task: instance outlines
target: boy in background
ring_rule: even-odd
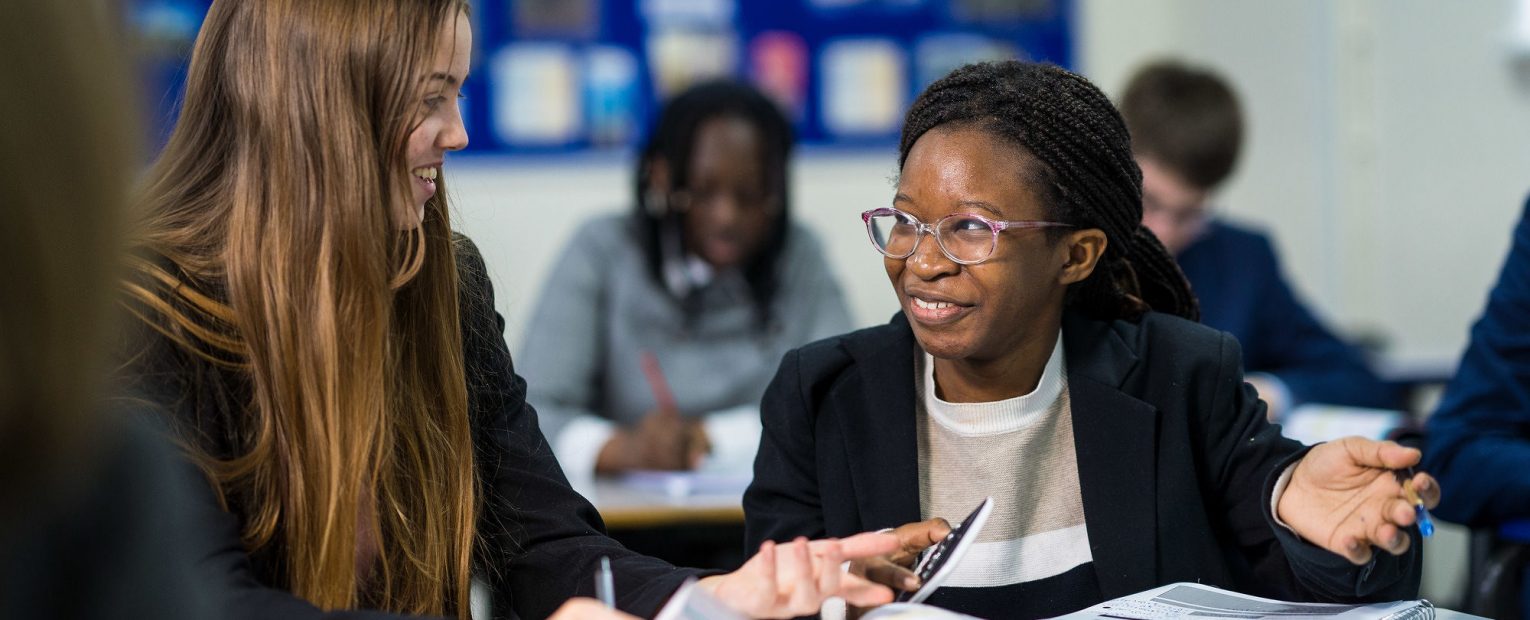
[[[1241,108],[1229,84],[1210,71],[1162,60],[1145,66],[1130,80],[1119,106],[1131,134],[1134,152],[1143,174],[1143,222],[1175,257],[1199,299],[1203,324],[1234,334],[1242,346],[1247,381],[1255,386],[1275,420],[1302,403],[1317,403],[1376,408],[1398,408],[1398,391],[1375,376],[1359,350],[1336,337],[1300,300],[1284,278],[1270,239],[1260,231],[1213,216],[1207,198],[1229,177],[1236,164],[1244,132]]]

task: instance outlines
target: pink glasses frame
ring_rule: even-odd
[[[861,215],[866,228],[869,241],[878,252],[892,259],[905,259],[915,253],[926,234],[935,238],[938,247],[945,256],[954,262],[965,265],[979,264],[990,259],[997,247],[997,240],[1000,232],[1011,229],[1030,229],[1074,226],[1064,223],[1035,220],[998,220],[971,213],[956,213],[945,216],[933,224],[929,224],[899,209],[887,207],[864,211]],[[965,260],[957,258],[946,246],[937,231],[939,225],[952,218],[976,219],[987,224],[993,234],[988,252],[983,258],[976,260]],[[900,216],[916,224],[916,236],[914,242],[907,253],[897,254],[888,252],[877,242],[871,219],[876,216],[895,215]]]

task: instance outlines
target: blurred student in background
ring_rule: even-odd
[[[607,538],[592,506],[570,488],[547,446],[508,353],[482,258],[471,242],[452,231],[442,169],[447,154],[468,142],[457,100],[469,70],[472,33],[464,0],[375,0],[344,2],[218,0],[211,5],[195,44],[179,119],[140,196],[145,215],[129,285],[142,339],[125,368],[131,393],[161,409],[201,475],[189,511],[214,535],[195,551],[220,618],[391,617],[398,614],[468,617],[471,576],[486,580],[496,617],[616,617],[618,612],[568,598],[591,593],[601,557],[610,557],[620,610],[649,616],[694,572],[636,554]],[[856,598],[889,599],[887,590],[839,575],[840,558],[887,547],[886,535],[766,548],[735,573],[702,577],[699,584],[743,614],[774,617],[800,615],[837,590]]]
[[[0,139],[0,185],[5,221],[0,228],[0,262],[5,268],[0,293],[0,618],[209,618],[197,605],[201,592],[187,544],[199,534],[183,516],[170,447],[149,418],[104,402],[103,383],[113,319],[111,297],[119,271],[123,213],[140,142],[123,51],[107,3],[20,0],[0,24],[0,52],[9,60],[0,71],[0,114],[6,124]]]
[[[1302,302],[1284,279],[1270,238],[1256,230],[1213,215],[1209,199],[1234,170],[1244,137],[1243,113],[1232,89],[1222,78],[1209,71],[1168,61],[1147,64],[1130,80],[1119,106],[1131,133],[1132,145],[1143,174],[1143,222],[1175,257],[1201,303],[1201,322],[1234,335],[1242,346],[1246,376],[1269,406],[1272,420],[1305,402],[1394,409],[1400,405],[1398,393],[1372,373],[1361,351],[1337,338]]]
[[[1425,464],[1439,479],[1445,491],[1437,514],[1442,518],[1476,527],[1496,528],[1509,522],[1530,520],[1530,202],[1526,203],[1513,235],[1511,248],[1482,314],[1471,330],[1470,342],[1436,412],[1427,421]],[[1524,572],[1520,587],[1520,617],[1530,617],[1530,571]]]
[[[530,387],[529,399],[542,415],[542,425],[566,471],[576,477],[638,469],[691,470],[705,463],[708,469],[748,472],[759,441],[759,399],[786,350],[848,329],[851,325],[843,297],[814,235],[791,219],[788,175],[793,139],[789,122],[771,101],[749,85],[720,81],[700,84],[679,94],[664,107],[638,159],[632,212],[597,218],[582,226],[562,253],[541,292],[526,335],[523,364]]]

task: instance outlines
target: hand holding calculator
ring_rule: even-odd
[[[899,592],[895,602],[919,603],[929,597],[953,572],[961,558],[976,540],[992,509],[993,501],[989,496],[942,540],[925,551],[916,565],[914,571],[922,585],[916,592]]]

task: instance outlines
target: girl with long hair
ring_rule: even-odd
[[[456,101],[469,69],[472,34],[463,0],[219,1],[212,4],[194,48],[180,120],[145,181],[128,304],[143,328],[123,367],[132,395],[164,410],[205,483],[197,515],[210,532],[202,564],[226,586],[214,595],[225,617],[311,617],[326,609],[468,616],[470,584],[477,575],[492,589],[494,614],[545,617],[572,595],[588,594],[601,556],[612,559],[621,610],[648,615],[694,573],[628,552],[606,537],[592,507],[569,488],[541,434],[506,349],[483,261],[471,243],[451,230],[442,166],[446,152],[464,148],[468,139]],[[853,598],[885,599],[886,590],[838,573],[840,559],[886,548],[889,536],[766,548],[735,574],[706,576],[699,584],[750,615],[792,615],[841,590]]]

